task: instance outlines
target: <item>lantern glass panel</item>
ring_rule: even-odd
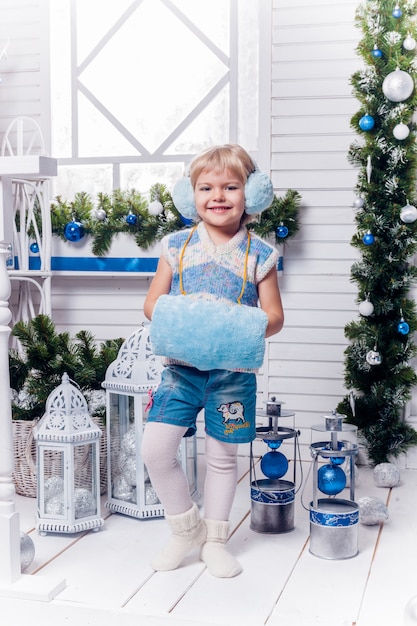
[[[39,477],[43,477],[38,482],[38,502],[39,512],[42,517],[49,518],[66,517],[66,509],[64,505],[68,495],[65,492],[66,486],[64,478],[65,462],[65,454],[63,448],[59,449],[41,446],[38,451]]]
[[[95,444],[89,443],[74,446],[73,450],[74,472],[74,490],[73,497],[75,518],[78,519],[97,515],[97,506],[96,495],[98,492],[97,483],[98,477],[96,472],[91,469],[96,467],[96,460],[97,448]]]

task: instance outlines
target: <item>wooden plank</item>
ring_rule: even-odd
[[[384,524],[370,572],[369,580],[366,586],[362,604],[356,626],[385,626],[403,623],[404,610],[408,601],[417,594],[415,574],[415,565],[417,558],[417,547],[415,539],[416,525],[416,505],[414,496],[409,496],[416,493],[417,485],[417,471],[410,470],[401,472],[401,484],[393,489],[380,488],[376,495],[383,498],[389,495],[389,520]],[[389,601],[380,601],[385,598]]]
[[[346,560],[328,560],[319,558],[304,550],[280,596],[279,600],[268,621],[268,626],[280,626],[284,624],[291,624],[315,626],[348,626],[355,624],[374,551],[378,538],[379,526],[365,526],[359,523],[358,532],[358,544],[359,552],[357,556]],[[373,484],[372,471],[367,468],[360,471],[360,477],[358,481],[356,499],[364,495],[374,495],[376,489]],[[364,626],[399,624],[399,620],[391,622],[384,620],[363,622]],[[380,594],[378,603],[385,605],[381,600],[384,596]]]

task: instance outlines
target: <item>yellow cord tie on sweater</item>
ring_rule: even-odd
[[[184,244],[181,251],[179,259],[179,287],[181,295],[186,295],[183,284],[183,260],[186,247],[190,241],[198,225],[198,224],[193,227]],[[247,244],[245,254],[243,277],[243,281],[241,290],[239,295],[237,299],[237,303],[241,306],[241,300],[243,296],[245,289],[247,281],[248,262],[250,249],[251,239],[250,233],[251,232],[247,231]]]

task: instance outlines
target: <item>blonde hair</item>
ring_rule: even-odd
[[[245,184],[249,175],[256,169],[255,163],[246,151],[240,145],[234,144],[226,144],[221,146],[215,146],[206,150],[194,158],[190,166],[190,179],[193,189],[195,189],[196,182],[201,173],[205,171],[212,171],[219,172],[228,169],[234,172],[242,183]]]

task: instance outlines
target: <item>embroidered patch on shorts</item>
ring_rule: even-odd
[[[222,414],[223,420],[223,424],[225,424],[225,429],[224,431],[225,435],[231,434],[242,428],[247,428],[251,425],[245,420],[244,413],[244,405],[239,401],[235,401],[230,403],[221,404],[217,409]]]

